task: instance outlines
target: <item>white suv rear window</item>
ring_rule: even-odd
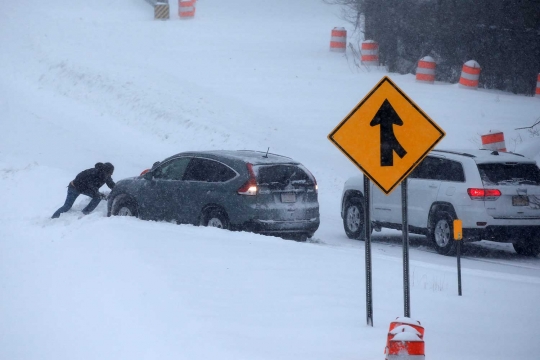
[[[478,164],[478,170],[479,168],[481,178],[485,186],[500,185],[540,185],[540,169],[534,164],[512,163],[492,163],[490,164]]]

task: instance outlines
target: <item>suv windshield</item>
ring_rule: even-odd
[[[540,185],[540,169],[534,164],[510,163],[495,163],[491,164],[478,164],[478,170],[479,168],[481,178],[484,184],[488,186],[491,185]]]

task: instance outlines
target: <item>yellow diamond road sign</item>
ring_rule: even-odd
[[[328,136],[329,140],[337,146],[352,162],[386,194],[390,193],[421,161],[428,153],[445,135],[444,131],[431,119],[400,89],[386,75],[338,125]]]

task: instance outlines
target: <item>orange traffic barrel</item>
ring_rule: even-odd
[[[426,56],[419,60],[418,65],[416,71],[416,81],[421,82],[433,84],[435,80],[435,74],[436,64],[434,59],[430,56]]]
[[[346,51],[346,47],[347,31],[342,27],[334,27],[331,32],[330,49],[330,51],[339,52],[344,52]]]
[[[419,337],[421,339],[423,339],[423,327],[422,329],[422,333],[413,327],[409,325],[400,325],[398,326],[390,329],[387,336],[387,346],[389,346],[389,344],[390,340],[394,338],[398,333],[404,332],[408,332],[413,333]]]
[[[540,97],[540,74],[538,74],[536,88],[535,96],[538,97]]]
[[[484,149],[506,152],[506,148],[505,144],[504,133],[500,131],[493,130],[487,134],[481,135],[482,147]]]
[[[385,350],[385,354],[388,354],[388,350],[390,341],[395,335],[401,332],[410,332],[415,334],[422,340],[424,336],[424,328],[419,321],[412,319],[408,317],[398,317],[390,323],[389,330],[387,337],[387,341]]]
[[[469,60],[463,65],[461,75],[459,82],[460,87],[471,89],[478,89],[479,79],[481,69],[480,65],[474,60]]]
[[[405,331],[397,334],[390,340],[385,360],[425,360],[425,347],[424,340],[422,339],[414,333]]]
[[[189,19],[194,17],[195,13],[195,2],[192,0],[179,0],[179,4],[178,7],[179,17],[182,19]]]
[[[378,43],[372,40],[367,40],[362,42],[361,47],[361,64],[368,66],[379,66],[379,47]]]

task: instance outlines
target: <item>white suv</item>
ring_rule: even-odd
[[[433,243],[438,253],[445,255],[454,255],[456,246],[453,240],[453,219],[462,219],[463,235],[465,241],[487,240],[512,243],[517,254],[537,256],[540,252],[540,170],[535,161],[518,154],[485,150],[456,151],[444,150],[433,150],[415,169],[408,177],[408,216],[409,232],[426,235]],[[344,185],[341,210],[345,231],[349,238],[359,239],[364,236],[363,174],[348,179]],[[372,229],[379,231],[382,227],[402,230],[401,194],[400,187],[387,196],[371,182],[371,213]]]

